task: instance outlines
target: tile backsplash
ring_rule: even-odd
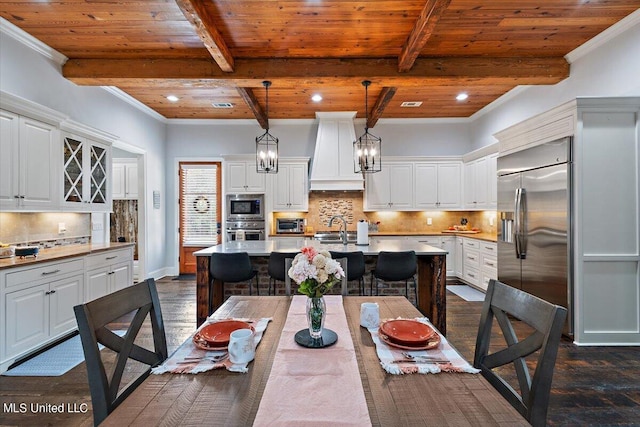
[[[440,232],[454,225],[460,225],[463,218],[467,219],[467,228],[477,227],[483,232],[493,234],[497,233],[496,211],[435,211],[389,212],[385,211],[369,212],[363,212],[363,194],[358,192],[348,192],[328,191],[326,192],[310,192],[309,197],[309,211],[297,213],[275,213],[273,218],[284,217],[299,217],[307,219],[307,226],[310,232],[329,230],[328,222],[332,215],[343,215],[347,220],[349,231],[355,231],[357,222],[362,219],[374,224],[378,223],[378,231],[382,233],[405,232]],[[331,229],[339,230],[339,223],[334,225]],[[426,224],[431,217],[431,225]]]
[[[80,243],[89,243],[91,235],[91,214],[87,213],[24,213],[0,212],[0,242],[17,245],[27,244],[32,245],[39,245],[45,247],[63,244]],[[62,225],[66,231],[58,233]]]

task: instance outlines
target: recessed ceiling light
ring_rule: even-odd
[[[421,101],[406,101],[408,102],[403,102],[401,103],[401,107],[419,107],[423,104],[422,103]]]
[[[468,98],[468,94],[463,92],[464,93],[461,93],[456,96],[456,100],[461,101],[463,101],[467,99]]]
[[[318,102],[322,101],[323,98],[322,97],[320,94],[314,94],[311,98],[313,102]]]
[[[171,102],[176,102],[180,99],[176,96],[174,95],[170,95],[165,98]]]
[[[233,108],[233,104],[228,102],[215,102],[211,105],[215,108]]]

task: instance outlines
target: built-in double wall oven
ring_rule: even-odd
[[[265,240],[265,234],[264,194],[228,194],[226,197],[226,233],[227,241],[246,240]]]

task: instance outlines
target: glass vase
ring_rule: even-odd
[[[322,332],[326,313],[326,305],[323,297],[316,298],[314,297],[307,298],[306,307],[307,319],[309,328],[309,332],[312,339],[318,339],[322,336]]]

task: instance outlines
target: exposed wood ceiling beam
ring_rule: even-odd
[[[367,125],[366,123],[367,128],[373,128],[379,119],[383,115],[384,110],[395,94],[398,88],[395,87],[383,87],[383,88],[378,97],[375,104],[372,109],[371,113],[368,118]]]
[[[363,80],[370,80],[379,86],[394,87],[415,87],[428,85],[445,86],[460,85],[465,83],[526,85],[555,84],[569,76],[569,65],[564,58],[542,57],[510,58],[467,57],[445,58],[427,58],[419,57],[408,72],[399,73],[396,60],[388,58],[368,59],[241,59],[235,60],[235,72],[225,74],[212,60],[196,59],[69,59],[62,68],[64,77],[80,85],[116,86],[125,85],[160,85],[169,80],[172,85],[179,85],[183,79],[186,86],[198,87],[261,87],[264,80],[278,81],[278,87],[298,88],[302,86],[331,86],[336,87],[359,86]]]
[[[250,88],[238,87],[237,90],[241,97],[242,97],[253,113],[261,128],[265,129],[269,128],[268,118],[265,112],[259,103],[252,89]]]
[[[234,72],[234,59],[225,42],[215,26],[214,21],[208,12],[202,1],[196,0],[175,0],[177,4],[187,19],[192,25],[213,58],[224,72]]]
[[[413,28],[404,45],[398,60],[398,70],[401,72],[407,71],[411,69],[416,59],[431,36],[440,17],[449,6],[451,0],[427,0]]]

